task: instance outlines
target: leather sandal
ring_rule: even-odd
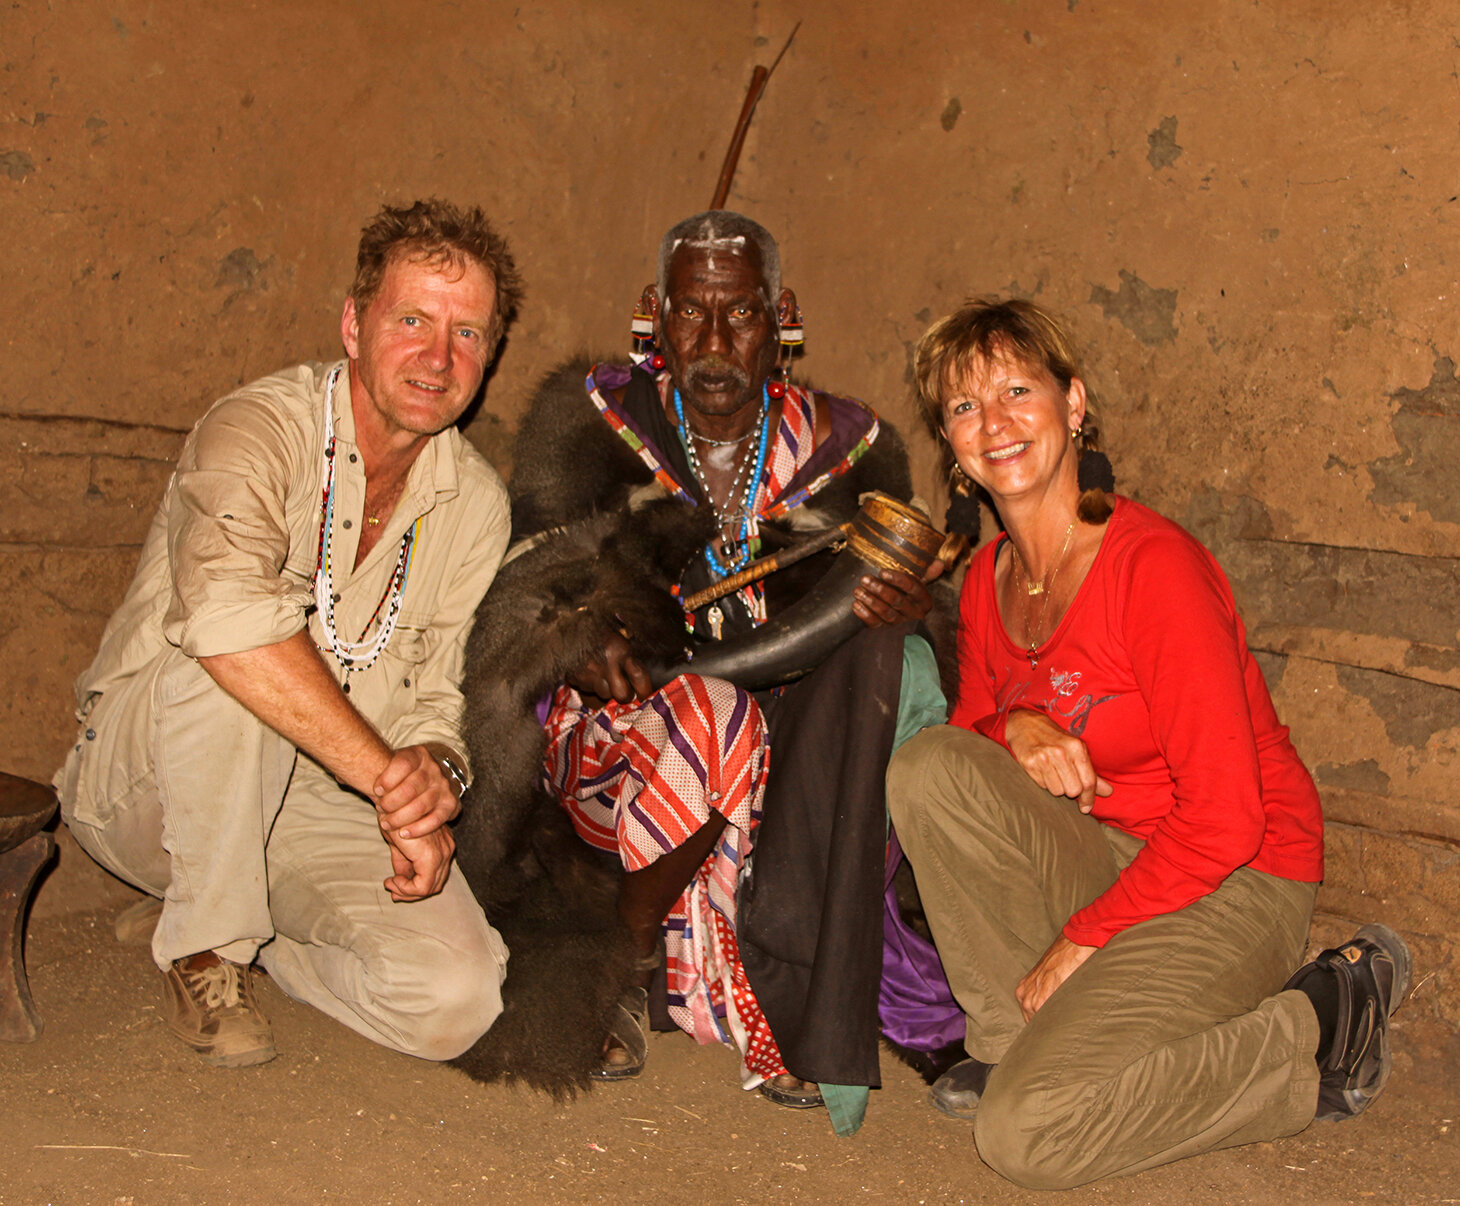
[[[624,991],[611,1016],[608,1033],[609,1045],[599,1065],[588,1074],[597,1080],[613,1080],[635,1078],[642,1072],[647,1056],[648,1005],[646,989],[631,988]]]
[[[775,1076],[761,1083],[758,1087],[759,1094],[778,1105],[795,1109],[811,1109],[824,1106],[824,1101],[818,1086],[788,1073]]]

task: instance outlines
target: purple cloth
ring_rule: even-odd
[[[932,1050],[965,1039],[965,1014],[954,999],[934,946],[903,922],[893,882],[894,874],[904,858],[894,830],[889,825],[885,881],[883,971],[879,996],[879,1019],[883,1035],[901,1046],[917,1050]]]

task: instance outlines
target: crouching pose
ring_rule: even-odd
[[[1322,821],[1317,793],[1275,713],[1223,574],[1210,554],[1182,529],[1127,498],[1107,496],[1110,466],[1094,450],[1085,392],[1066,333],[1033,304],[975,302],[931,328],[919,346],[915,368],[924,416],[964,485],[977,484],[993,501],[1006,533],[976,556],[963,586],[959,626],[960,689],[950,725],[930,728],[903,746],[889,767],[888,805],[916,878],[948,979],[967,1016],[966,1060],[933,1086],[935,1105],[974,1118],[980,1156],[1009,1179],[1030,1187],[1068,1187],[1213,1149],[1291,1134],[1320,1118],[1361,1112],[1382,1088],[1390,1067],[1387,1022],[1410,984],[1410,955],[1395,932],[1375,925],[1298,971],[1322,864]]]
[[[126,596],[77,686],[79,737],[56,781],[65,819],[80,845],[106,868],[162,901],[146,917],[172,1031],[211,1064],[259,1064],[276,1053],[250,979],[256,956],[283,990],[387,1047],[440,1060],[468,1048],[497,1017],[507,951],[452,865],[451,821],[470,773],[460,729],[462,653],[467,626],[508,545],[508,505],[503,483],[453,426],[478,391],[520,293],[512,259],[481,213],[435,201],[382,210],[361,234],[356,278],[342,314],[343,361],[286,369],[237,390],[213,406],[187,438]]]
[[[810,673],[777,695],[758,689],[791,676],[785,657],[798,638],[796,604],[827,571],[828,551],[686,614],[679,601],[764,554],[850,520],[864,491],[909,497],[907,460],[897,436],[861,403],[788,384],[776,370],[779,341],[800,325],[794,295],[781,288],[778,247],[764,228],[736,214],[717,210],[680,222],[661,242],[657,287],[642,303],[660,349],[635,368],[585,364],[549,379],[525,419],[514,454],[514,530],[524,541],[482,606],[467,657],[468,738],[483,781],[483,808],[469,810],[458,833],[463,867],[515,946],[503,1022],[464,1065],[482,1075],[518,1075],[556,1089],[553,1075],[527,1065],[525,1054],[572,1043],[602,1079],[636,1075],[645,1060],[645,984],[663,961],[669,1018],[700,1041],[732,1043],[743,1055],[743,1083],[788,1106],[821,1105],[825,1086],[875,1086],[885,827],[883,778],[901,710],[941,701],[927,643],[907,634],[932,603],[919,578],[889,569],[856,581],[853,606],[860,636],[807,655]],[[533,859],[550,878],[573,857],[550,840],[528,797],[534,780],[582,841],[622,863],[621,887],[602,909],[628,932],[628,992],[563,987],[568,964],[550,934],[516,942],[511,878]],[[605,1012],[568,1022],[560,1010],[587,991]],[[651,675],[651,664],[681,662],[691,648],[695,673]],[[553,966],[537,980],[534,959]]]

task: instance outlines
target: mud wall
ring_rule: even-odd
[[[1081,335],[1121,489],[1191,526],[1227,566],[1279,707],[1318,780],[1329,815],[1330,873],[1319,904],[1333,933],[1353,918],[1386,920],[1413,936],[1426,980],[1416,1000],[1460,1022],[1460,797],[1460,608],[1460,390],[1456,312],[1455,29],[1460,0],[1345,6],[1303,1],[927,0],[912,17],[875,3],[643,4],[406,0],[386,8],[322,2],[210,7],[81,0],[64,6],[10,3],[0,13],[0,298],[0,530],[13,602],[0,642],[0,769],[46,778],[70,738],[68,691],[122,590],[183,431],[225,389],[286,363],[338,354],[338,312],[358,227],[380,202],[433,193],[483,203],[511,236],[531,291],[470,436],[505,470],[514,422],[533,379],[571,350],[619,350],[660,230],[706,203],[753,64],[769,61],[797,18],[805,23],[760,107],[730,200],[781,235],[787,276],[808,314],[807,372],[875,402],[906,427],[908,349],[928,322],[972,293],[1017,292],[1063,311]]]

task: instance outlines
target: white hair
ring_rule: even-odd
[[[665,234],[659,246],[656,289],[661,306],[665,300],[669,265],[674,254],[682,245],[689,248],[743,252],[747,243],[754,245],[759,251],[765,287],[765,299],[768,309],[773,309],[781,291],[781,270],[779,250],[776,241],[764,227],[744,215],[729,210],[709,210],[694,215],[678,223]]]

